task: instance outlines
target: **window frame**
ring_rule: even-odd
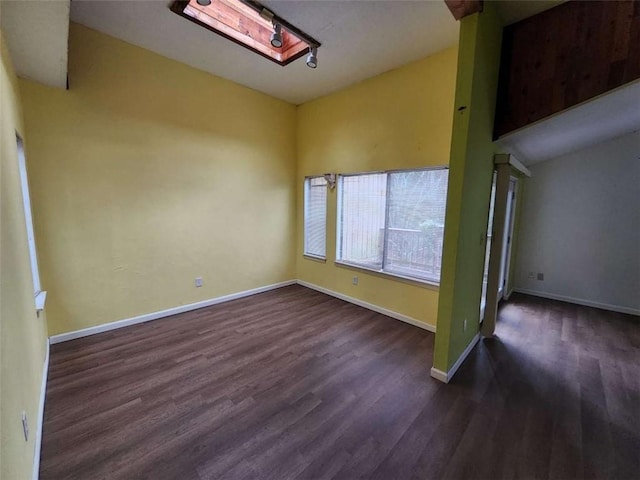
[[[27,167],[25,145],[21,136],[16,131],[16,148],[23,206],[25,218],[25,225],[27,237],[29,256],[33,285],[35,306],[38,312],[44,309],[47,292],[42,290],[35,239],[35,233],[32,210]]]
[[[307,258],[320,261],[325,262],[327,257],[327,231],[328,193],[329,185],[324,175],[312,175],[304,177],[303,202],[303,256]],[[314,253],[308,251],[307,223],[309,207],[308,196],[310,192],[311,181],[315,179],[322,179],[325,183],[323,187],[326,189],[324,208],[324,236],[325,242],[324,255],[321,255]]]
[[[390,187],[391,183],[388,178],[389,175],[395,173],[406,173],[428,171],[449,170],[449,166],[445,165],[439,165],[437,166],[424,167],[405,169],[397,169],[377,171],[346,173],[339,174],[337,180],[338,189],[337,194],[336,229],[336,254],[335,265],[342,266],[362,270],[383,276],[395,278],[417,283],[418,284],[439,287],[440,281],[407,275],[385,270],[386,249],[388,238],[388,230],[387,226],[389,219],[389,209]],[[384,233],[382,263],[380,269],[374,268],[369,265],[356,262],[346,261],[341,259],[342,253],[342,217],[343,211],[342,206],[343,198],[343,181],[345,177],[352,177],[370,175],[375,175],[378,174],[387,174],[385,205]],[[447,199],[445,197],[445,216]]]

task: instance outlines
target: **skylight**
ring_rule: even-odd
[[[177,0],[170,6],[173,12],[209,30],[249,49],[256,53],[284,66],[301,57],[320,46],[319,42],[253,0],[200,0]],[[281,26],[278,30],[282,38],[282,46],[278,48],[272,45],[272,36],[277,26]]]

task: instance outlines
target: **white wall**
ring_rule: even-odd
[[[640,315],[640,132],[634,132],[595,146],[530,166],[532,177],[525,181],[524,197],[517,258],[516,289],[528,293]],[[529,272],[544,273],[544,280],[530,279]]]

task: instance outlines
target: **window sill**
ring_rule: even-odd
[[[339,267],[344,267],[367,272],[383,277],[401,281],[423,287],[439,290],[439,283],[432,281],[420,279],[386,271],[378,270],[373,268],[369,268],[361,265],[340,261],[335,261],[335,265]]]
[[[40,291],[35,297],[35,303],[36,311],[38,314],[45,309],[45,305],[47,293],[46,291]]]
[[[303,257],[306,259],[314,261],[321,263],[326,263],[326,257],[317,256],[308,254],[304,254]]]

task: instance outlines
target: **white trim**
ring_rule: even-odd
[[[348,302],[401,321],[434,333],[436,332],[436,327],[408,316],[389,310],[367,302],[340,293],[300,280],[296,281],[300,285],[320,292]]]
[[[26,156],[24,146],[24,142],[21,136],[16,133],[16,140],[19,172],[25,217],[29,256],[33,283],[34,293],[37,294],[41,289],[36,247],[32,213],[32,208],[30,198],[28,176],[26,162]]]
[[[450,369],[446,373],[434,367],[431,368],[431,376],[436,379],[444,383],[449,383],[459,368],[470,353],[476,345],[480,339],[480,333],[478,332],[472,339],[460,356]]]
[[[436,367],[432,367],[430,372],[431,376],[432,377],[444,383],[448,383],[449,381],[449,377],[448,379],[447,373],[435,368]]]
[[[561,301],[569,303],[602,309],[622,313],[638,316],[640,316],[640,309],[637,309],[603,303],[554,294],[552,293],[526,289],[514,288],[513,291],[538,297]]]
[[[382,276],[405,280],[407,281],[414,282],[419,286],[423,286],[439,288],[440,283],[433,280],[426,279],[390,272],[389,270],[377,269],[354,263],[349,262],[342,260],[335,260],[334,265],[341,267],[346,267],[373,273]]]
[[[511,154],[494,154],[494,164],[506,164],[512,166],[514,169],[528,177],[531,177],[531,173],[529,169],[523,164],[514,156]]]
[[[36,311],[39,312],[44,310],[46,301],[47,292],[45,291],[40,291],[35,297],[35,303]]]
[[[527,177],[531,177],[532,175],[529,169],[512,155],[510,155],[509,164],[513,167],[518,171],[523,174]]]
[[[47,338],[46,347],[46,351],[42,375],[40,396],[36,430],[32,476],[33,480],[39,480],[39,472],[41,451],[44,415],[45,400],[48,375],[50,348],[49,340]]]
[[[303,256],[303,258],[310,260],[316,261],[322,263],[326,263],[326,257],[319,256],[306,253],[304,253]]]
[[[55,344],[112,330],[163,318],[174,315],[230,301],[265,292],[286,286],[296,284],[296,280],[290,280],[282,282],[219,297],[194,303],[171,308],[130,318],[99,325],[92,327],[56,335],[50,337],[50,343]]]

